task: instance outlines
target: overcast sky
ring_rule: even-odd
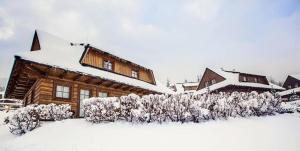
[[[277,80],[283,81],[288,74],[300,74],[300,0],[164,0],[160,1],[148,0],[86,0],[82,1],[68,0],[49,0],[45,1],[39,0],[0,0],[0,77],[8,77],[12,66],[14,54],[21,51],[29,51],[35,29],[40,29],[58,36],[64,39],[75,42],[86,42],[94,44],[106,50],[127,58],[139,64],[152,68],[157,75],[158,80],[165,82],[168,77],[172,82],[195,81],[198,75],[203,73],[206,67],[215,68],[235,69],[235,70],[271,76]]]

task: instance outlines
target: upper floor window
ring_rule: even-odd
[[[112,62],[111,61],[105,60],[103,64],[103,67],[108,70],[112,70],[113,68]]]
[[[255,76],[254,81],[256,84],[258,81],[258,80]]]
[[[138,71],[132,70],[131,75],[133,78],[138,78]]]
[[[243,81],[247,81],[247,77],[245,75],[243,78]]]
[[[214,78],[211,82],[213,83],[211,84],[215,84],[216,82],[216,80]]]
[[[98,92],[98,97],[103,98],[108,97],[108,93],[104,92]]]
[[[56,97],[58,98],[69,99],[70,97],[70,87],[66,86],[58,85],[56,87]]]
[[[209,82],[205,82],[205,87],[208,87],[209,86]]]
[[[299,86],[297,82],[295,85],[295,88],[298,88]]]

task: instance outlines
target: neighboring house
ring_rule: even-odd
[[[6,98],[12,98],[24,100],[24,106],[34,103],[41,104],[55,103],[58,104],[70,104],[76,116],[83,116],[83,99],[91,97],[109,97],[126,95],[133,93],[140,95],[168,93],[174,92],[156,81],[152,70],[110,53],[87,44],[74,44],[47,33],[40,31],[35,32],[30,52],[21,53],[16,55],[14,63],[8,83],[5,95]]]
[[[191,92],[195,92],[196,91],[199,84],[199,82],[188,82],[184,83],[178,83],[171,85],[171,87],[173,90],[174,91],[178,93],[189,92],[187,93]]]
[[[285,102],[286,101],[292,101],[300,98],[300,75],[289,75],[285,81],[283,85],[283,87],[287,89],[288,90],[279,93]]]
[[[258,91],[256,92],[273,91],[271,90],[278,91],[282,91],[285,89],[281,87],[271,83],[267,80],[266,76],[259,75],[232,71],[227,71],[222,69],[218,70],[212,70],[208,68],[207,67],[200,82],[198,86],[197,90],[200,90],[196,93],[217,92],[231,92],[236,91],[243,92]]]

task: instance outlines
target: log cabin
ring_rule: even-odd
[[[218,92],[231,92],[235,91],[242,92],[248,92],[255,91],[259,92],[270,91],[274,90],[275,91],[282,91],[285,89],[284,88],[269,82],[266,76],[254,74],[245,73],[234,71],[229,71],[222,69],[216,70],[212,70],[208,68],[207,67],[200,82],[197,89],[199,91],[196,93]]]
[[[33,39],[30,51],[20,53],[15,55],[14,65],[13,65],[5,94],[6,98],[22,99],[25,106],[31,104],[47,104],[51,103],[60,104],[70,104],[74,113],[78,117],[83,115],[83,100],[92,97],[110,97],[126,95],[133,93],[139,95],[173,93],[170,89],[156,81],[152,70],[103,50],[89,44],[77,43],[71,43],[53,35],[42,31],[36,30]]]
[[[292,101],[296,99],[299,99],[300,97],[300,74],[298,75],[288,75],[288,76],[285,81],[283,85],[283,87],[287,89],[288,90],[279,93],[285,102],[286,101]]]

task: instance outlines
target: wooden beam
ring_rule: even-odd
[[[82,79],[80,78],[84,76],[84,75],[79,74],[75,76],[72,80],[75,81],[79,81],[77,80]]]
[[[106,87],[115,87],[113,86],[118,85],[118,83],[111,82],[110,84],[106,85]]]
[[[124,91],[128,90],[129,87],[130,89],[130,86],[128,85],[124,85],[120,88]]]
[[[62,79],[68,74],[68,71],[67,70],[63,70],[63,72],[58,76],[61,80]]]
[[[120,88],[120,87],[124,84],[117,83],[112,86],[115,90],[116,89]]]
[[[27,68],[33,71],[34,72],[35,72],[39,74],[43,77],[46,77],[46,73],[43,71],[32,65],[34,64],[30,63],[28,67],[28,65],[25,65],[25,68]]]

